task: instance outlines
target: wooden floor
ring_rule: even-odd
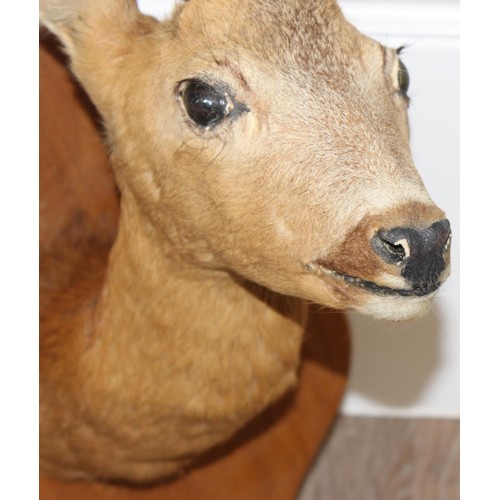
[[[399,419],[347,417],[339,417],[300,494],[296,500],[459,500],[459,420]]]

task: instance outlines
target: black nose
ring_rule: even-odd
[[[404,227],[400,227],[379,231],[372,239],[372,246],[375,251],[385,262],[401,266],[401,274],[409,283],[414,290],[431,291],[438,287],[438,279],[445,267],[445,261],[444,257],[449,245],[451,232],[449,221],[445,219],[432,224],[424,229],[416,229]]]

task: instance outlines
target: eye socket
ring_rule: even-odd
[[[407,94],[409,88],[410,82],[409,72],[408,71],[406,67],[400,59],[399,62],[398,71],[397,75],[399,88],[401,92],[405,95]]]
[[[199,126],[206,127],[216,124],[222,120],[229,114],[231,102],[222,94],[217,90],[208,84],[198,79],[184,80],[179,87],[180,95],[186,111],[191,120]]]

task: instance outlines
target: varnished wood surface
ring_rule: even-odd
[[[341,416],[337,420],[297,500],[459,500],[459,420],[372,418],[351,417]]]
[[[43,28],[40,33],[39,68],[39,153],[40,173],[39,180],[40,202],[40,245],[42,249],[49,249],[62,232],[77,220],[85,220],[86,225],[95,232],[106,233],[113,232],[117,223],[119,199],[103,139],[103,134],[97,112],[84,92],[76,82],[67,68],[67,60],[61,51],[58,41]]]

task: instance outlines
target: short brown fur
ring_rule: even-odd
[[[233,435],[243,424],[295,385],[307,309],[304,299],[336,308],[355,308],[379,315],[379,298],[312,273],[310,263],[325,259],[366,279],[382,280],[380,272],[395,273],[369,251],[370,232],[395,223],[426,227],[442,215],[429,198],[414,167],[409,153],[406,102],[397,92],[395,50],[386,58],[379,44],[360,34],[345,20],[334,2],[288,0],[284,2],[193,0],[178,8],[171,20],[162,23],[140,14],[132,0],[41,0],[42,20],[60,37],[71,59],[71,67],[103,117],[116,180],[121,193],[118,234],[114,235],[98,214],[105,213],[111,222],[116,215],[113,203],[79,211],[79,202],[64,201],[67,211],[52,231],[47,223],[41,254],[41,463],[43,470],[66,479],[107,479],[144,483],[173,475],[200,453]],[[194,77],[227,84],[249,111],[211,128],[199,128],[187,116],[177,89],[179,81]],[[384,302],[384,315],[395,319],[421,315],[430,301],[398,300]]]

